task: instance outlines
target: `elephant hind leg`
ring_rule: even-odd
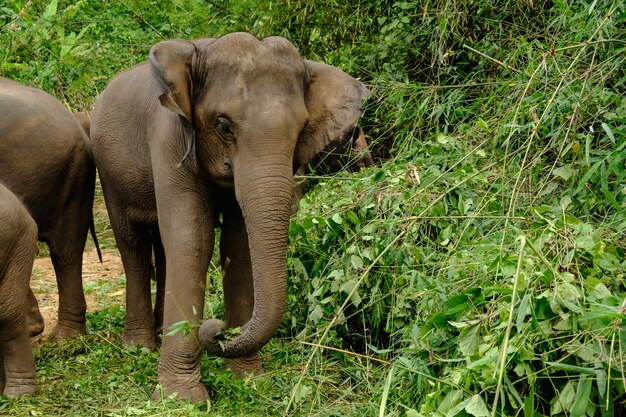
[[[37,300],[32,291],[33,290],[29,288],[27,299],[26,308],[26,315],[27,325],[30,337],[36,336],[42,333],[45,327],[44,320],[40,312]]]
[[[151,289],[151,280],[154,275],[154,269],[151,261],[152,247],[149,228],[144,225],[126,225],[122,227],[112,226],[116,235],[116,239],[126,274],[126,315],[124,331],[122,336],[123,344],[141,346],[152,350],[156,349],[155,325],[152,306]],[[112,224],[120,219],[114,220],[114,215],[111,219]]]
[[[82,275],[82,258],[90,222],[91,204],[78,199],[67,208],[65,213],[55,225],[53,229],[46,231],[47,241],[50,251],[50,255],[55,271],[59,295],[58,322],[51,334],[53,337],[61,339],[82,335],[86,333],[85,320],[86,302],[83,290]]]
[[[27,295],[29,291],[29,282],[36,250],[37,229],[33,220],[28,218],[20,232],[18,240],[13,244],[13,249],[2,254],[2,259],[6,260],[4,265],[0,265],[0,388],[0,392],[7,396],[12,397],[31,394],[35,392],[35,365],[26,322],[26,309]],[[7,241],[3,241],[0,245],[5,248]]]
[[[53,338],[63,339],[86,334],[85,324],[86,302],[84,295],[82,281],[82,253],[86,236],[86,230],[83,239],[79,239],[74,233],[68,233],[64,239],[56,237],[48,242],[50,253],[56,276],[59,294],[58,323],[50,334]]]
[[[154,312],[155,334],[161,334],[163,325],[164,304],[165,290],[165,281],[166,265],[165,254],[158,229],[156,227],[151,230],[153,248],[156,284],[156,296]]]

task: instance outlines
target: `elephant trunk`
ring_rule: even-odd
[[[259,351],[274,335],[284,314],[286,294],[286,252],[292,193],[292,158],[271,153],[265,156],[255,156],[247,161],[241,160],[238,165],[248,168],[235,171],[235,192],[245,221],[249,244],[254,288],[254,306],[251,319],[241,327],[241,332],[230,340],[220,332],[226,327],[222,321],[213,319],[205,321],[199,331],[200,342],[207,351],[220,357],[231,358],[247,356]]]

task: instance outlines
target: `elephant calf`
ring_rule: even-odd
[[[37,226],[22,203],[7,188],[0,184],[0,395],[13,397],[35,393],[35,365],[25,315],[30,276],[36,250]]]
[[[370,154],[367,150],[368,146],[363,130],[360,127],[356,126],[346,131],[343,135],[336,139],[331,141],[326,147],[312,158],[311,162],[298,168],[294,174],[297,176],[303,176],[310,172],[316,174],[327,175],[334,174],[344,169],[351,171],[357,171],[363,168],[374,166],[373,160]],[[292,204],[292,215],[298,210],[299,202],[307,191],[307,182],[305,178],[294,181],[294,194]]]

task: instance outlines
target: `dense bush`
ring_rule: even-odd
[[[591,2],[452,0],[342,2],[331,0],[277,2],[243,1],[10,1],[0,7],[0,74],[50,90],[73,109],[88,108],[113,74],[145,59],[149,47],[163,38],[214,36],[241,29],[262,36],[280,34],[295,43],[304,56],[336,65],[362,79],[372,90],[362,121],[379,166],[360,173],[317,179],[317,186],[302,202],[290,228],[288,313],[278,334],[283,338],[269,346],[274,367],[268,402],[296,413],[330,415],[482,416],[491,415],[619,416],[625,414],[626,320],[625,248],[626,210],[626,10],[623,3],[601,0]],[[249,385],[241,384],[239,411],[255,394]],[[224,376],[203,375],[209,385]],[[219,387],[211,385],[212,393],[219,398]]]

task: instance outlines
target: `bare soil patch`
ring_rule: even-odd
[[[102,249],[103,263],[99,261],[97,253],[92,245],[88,245],[83,255],[83,284],[87,305],[87,311],[94,311],[114,305],[124,305],[125,299],[124,272],[119,252],[115,249]],[[45,327],[44,331],[40,338],[46,338],[55,326],[57,321],[58,303],[58,292],[55,274],[52,263],[49,257],[39,257],[35,259],[31,279],[31,287],[38,301],[40,310],[44,319]]]

